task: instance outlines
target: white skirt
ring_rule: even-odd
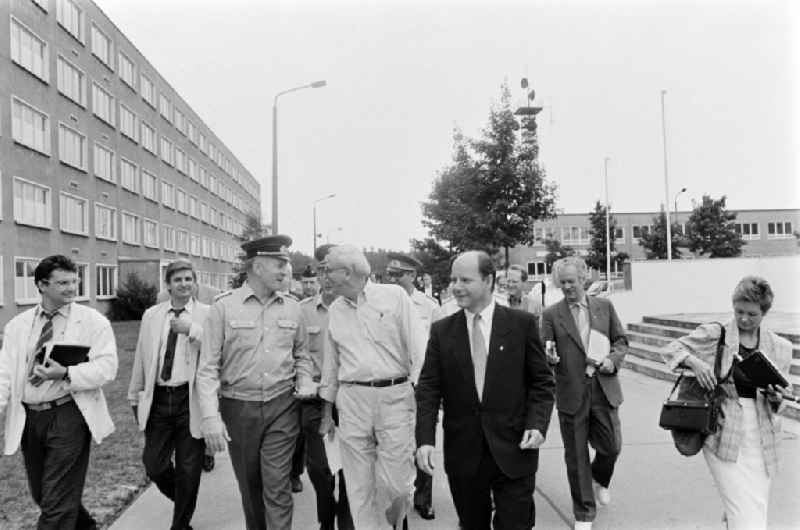
[[[724,516],[728,530],[765,530],[767,526],[767,514],[770,480],[765,466],[754,399],[740,398],[738,402],[742,405],[744,435],[737,462],[722,461],[704,446],[703,453],[722,499],[725,512]]]

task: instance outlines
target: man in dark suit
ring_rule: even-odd
[[[610,502],[609,485],[621,447],[621,430],[618,408],[624,399],[617,374],[627,350],[627,340],[623,328],[612,304],[608,299],[586,296],[584,286],[588,273],[586,263],[578,257],[568,257],[556,262],[553,267],[553,282],[562,289],[565,299],[548,307],[543,313],[542,334],[548,346],[548,361],[555,365],[556,383],[556,401],[572,499],[576,530],[590,530],[595,517],[597,504],[605,505]],[[588,443],[592,444],[596,452],[594,460],[590,462]],[[554,352],[549,346],[553,342]]]
[[[538,459],[538,448],[544,440],[554,402],[554,381],[540,341],[535,318],[532,314],[496,305],[492,294],[495,278],[495,269],[490,257],[484,252],[471,251],[463,254],[454,261],[451,273],[452,291],[461,310],[450,316],[433,323],[423,366],[416,390],[417,406],[417,464],[425,472],[433,474],[433,450],[440,403],[444,405],[444,466],[461,525],[468,530],[487,530],[492,522],[492,496],[495,504],[494,528],[528,530],[533,526],[535,517],[533,495]]]

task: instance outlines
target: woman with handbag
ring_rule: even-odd
[[[733,375],[720,384],[724,396],[717,430],[705,439],[703,453],[721,497],[725,512],[723,518],[728,529],[744,530],[766,529],[769,486],[778,466],[777,448],[781,433],[778,414],[785,388],[770,386],[763,391],[757,389],[738,366],[738,362],[759,351],[770,360],[785,377],[788,373],[792,352],[791,344],[762,325],[762,320],[772,305],[774,295],[767,281],[756,276],[747,276],[740,281],[732,294],[734,316],[725,326],[725,346],[721,361],[720,373]],[[671,369],[689,368],[703,387],[709,390],[716,388],[718,381],[714,374],[713,365],[721,330],[717,324],[703,324],[685,337],[679,338],[664,348],[662,355]]]

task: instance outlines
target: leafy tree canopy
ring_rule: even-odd
[[[726,257],[735,257],[741,255],[744,242],[741,235],[735,229],[736,213],[728,211],[725,206],[726,196],[714,201],[710,196],[704,195],[701,202],[693,209],[687,224],[689,250],[711,258]]]

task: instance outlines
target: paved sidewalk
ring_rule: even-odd
[[[722,507],[702,456],[681,457],[673,447],[668,433],[658,428],[657,421],[661,403],[669,390],[667,383],[624,370],[622,376],[626,400],[621,409],[623,429],[623,449],[611,487],[612,504],[600,511],[594,526],[596,530],[691,529],[720,529]],[[554,415],[546,442],[541,451],[536,494],[536,529],[561,530],[572,528],[571,506],[557,419]],[[240,530],[244,528],[238,491],[227,454],[218,455],[215,471],[203,474],[198,507],[192,525],[197,530]],[[800,428],[796,422],[784,420],[785,436],[781,451],[782,468],[773,485],[770,510],[770,530],[800,529],[800,508],[796,492],[800,490]],[[115,530],[165,529],[169,527],[172,506],[152,485],[128,508],[110,529]],[[434,481],[434,504],[437,515],[435,521],[424,521],[414,514],[410,522],[411,529],[457,529],[457,521],[439,456],[439,466]],[[310,530],[317,528],[313,488],[304,474],[304,491],[294,496],[295,503],[294,530]]]

